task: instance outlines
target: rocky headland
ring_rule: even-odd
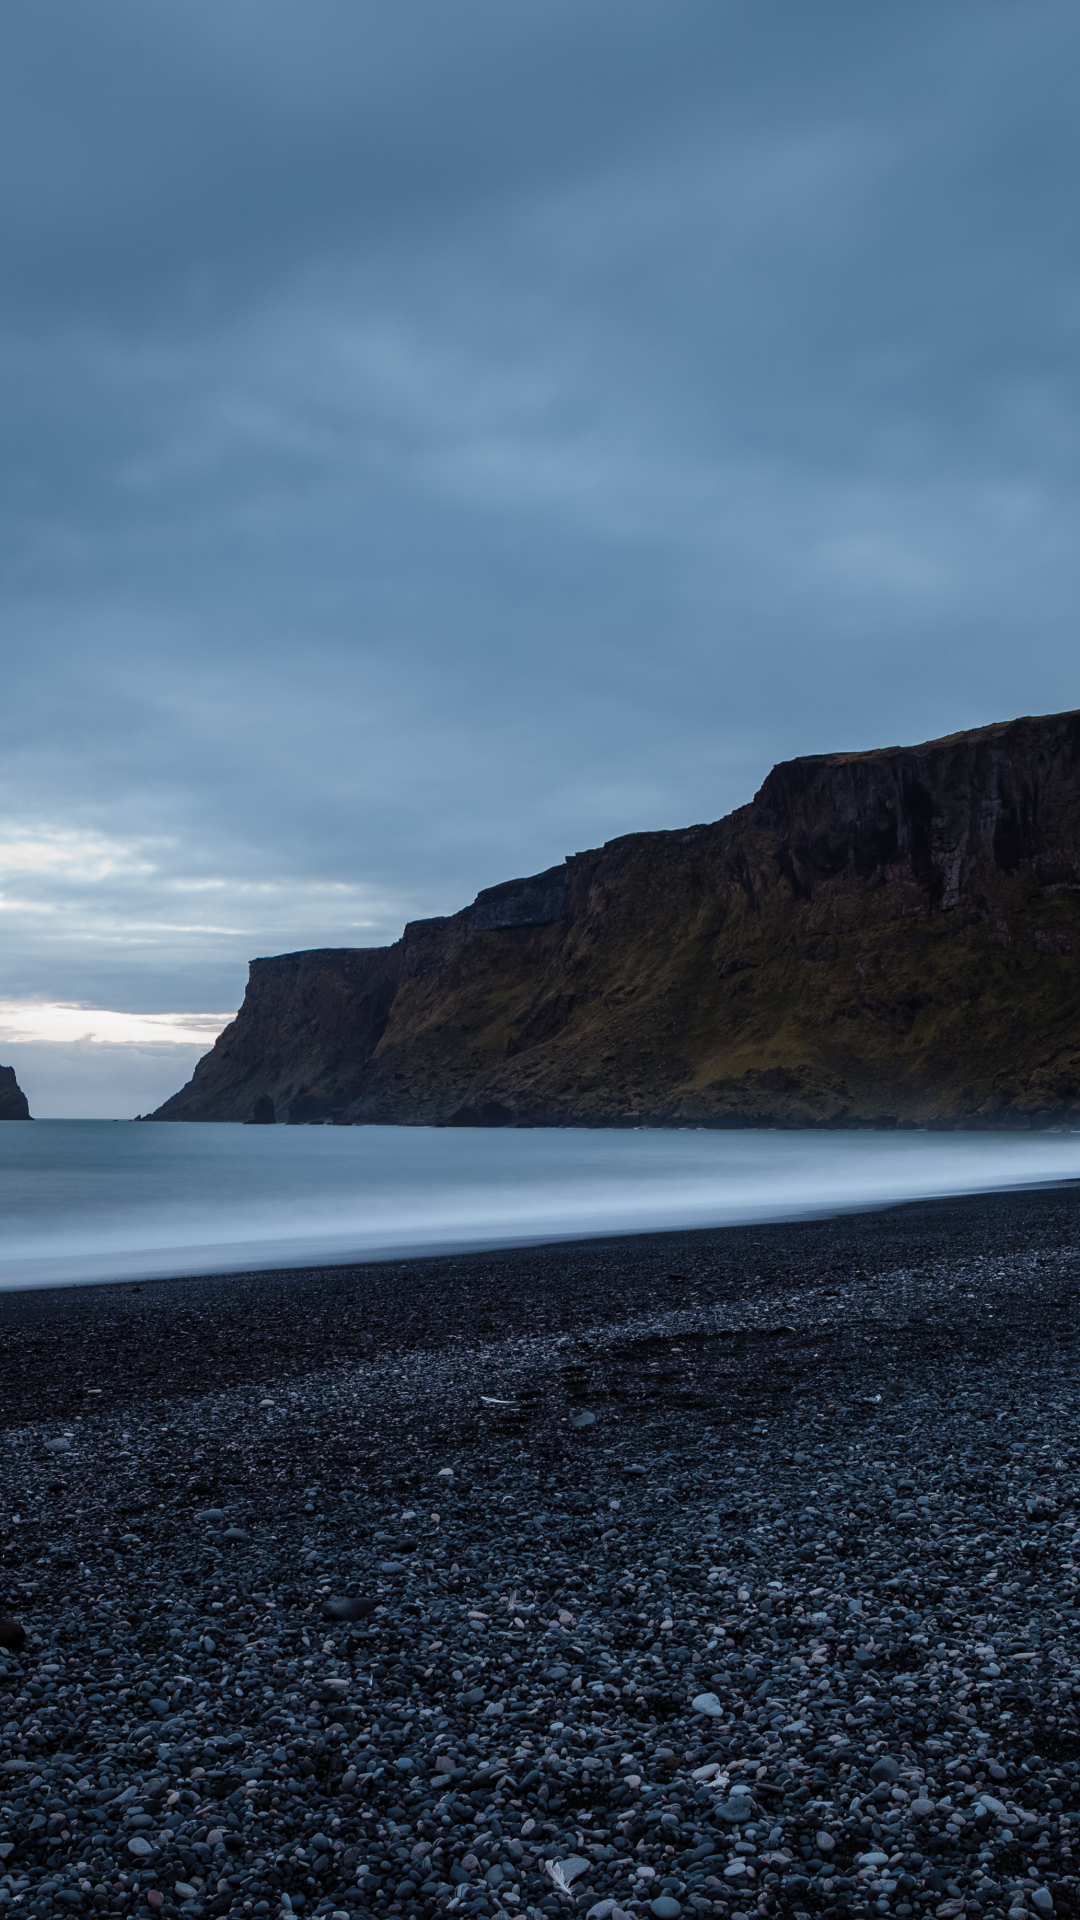
[[[390,948],[302,952],[253,962],[244,1006],[184,1087],[152,1119],[490,1125],[909,1126],[1021,1127],[1076,1124],[1080,1116],[1080,712],[987,726],[920,746],[807,757],[776,766],[751,803],[712,825],[625,836],[538,875],[489,888],[457,915],[410,924]]]
[[[32,1117],[30,1113],[27,1098],[18,1084],[14,1068],[7,1066],[0,1066],[0,1121],[29,1121]]]

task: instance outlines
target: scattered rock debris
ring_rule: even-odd
[[[1080,1243],[1075,1193],[1061,1190],[817,1223],[368,1269],[147,1285],[134,1320],[129,1287],[0,1301],[10,1423],[0,1438],[0,1738],[0,1910],[21,1914],[464,1916],[922,1915],[1071,1915],[1080,1905],[1073,1838],[1080,1824],[1079,1363]],[[43,1413],[26,1370],[36,1354],[76,1379],[93,1328],[96,1397]],[[289,1315],[324,1331],[297,1368]],[[202,1330],[202,1380],[191,1373],[186,1325]],[[401,1338],[382,1326],[397,1288]],[[251,1332],[249,1354],[236,1354],[238,1315]]]

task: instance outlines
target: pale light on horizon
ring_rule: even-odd
[[[234,1013],[134,1013],[73,1003],[0,1000],[0,1045],[32,1042],[65,1045],[82,1042],[114,1047],[203,1046],[210,1049],[225,1026],[236,1017]]]

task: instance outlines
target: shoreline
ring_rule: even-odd
[[[21,1291],[0,1296],[0,1607],[31,1635],[0,1662],[0,1904],[50,1920],[63,1908],[191,1919],[295,1912],[360,1920],[420,1920],[443,1913],[548,1920],[569,1912],[544,1861],[580,1861],[569,1881],[582,1914],[606,1902],[643,1920],[760,1915],[953,1914],[1071,1914],[1080,1903],[1067,1813],[1080,1810],[1080,1676],[1069,1673],[1080,1599],[1072,1526],[1080,1509],[1080,1208],[1074,1187],[920,1201],[814,1220],[431,1257],[416,1262]],[[322,1618],[331,1596],[366,1595],[379,1610],[351,1624]]]
[[[648,1226],[622,1231],[601,1227],[589,1232],[555,1231],[526,1238],[511,1234],[497,1240],[486,1236],[440,1248],[421,1242],[393,1243],[360,1256],[342,1255],[332,1248],[319,1258],[190,1267],[148,1272],[139,1255],[126,1257],[139,1262],[128,1271],[110,1275],[29,1277],[0,1282],[0,1303],[12,1296],[74,1293],[112,1287],[158,1287],[200,1282],[210,1285],[277,1279],[285,1283],[308,1275],[358,1273],[390,1267],[411,1268],[504,1256],[558,1257],[561,1250],[620,1245],[636,1247],[673,1240],[826,1225],[831,1221],[873,1217],[906,1209],[1007,1201],[1041,1193],[1080,1190],[1080,1176],[1070,1174],[947,1193],[903,1195],[852,1201],[826,1201],[815,1207],[795,1202],[764,1217],[732,1218],[708,1225]],[[95,1253],[93,1260],[99,1264],[105,1257]],[[65,1256],[65,1261],[74,1265],[76,1256]]]
[[[989,1220],[1014,1240],[1042,1231],[1080,1184],[1066,1179],[1017,1189],[909,1200],[769,1221],[486,1247],[369,1260],[12,1287],[0,1291],[0,1407],[11,1413],[26,1395],[42,1415],[78,1412],[77,1380],[109,1366],[109,1357],[134,1323],[140,1326],[139,1350],[151,1356],[166,1341],[175,1378],[189,1376],[188,1391],[211,1391],[211,1379],[231,1387],[277,1365],[300,1370],[384,1350],[400,1337],[409,1345],[443,1340],[440,1288],[453,1281],[458,1312],[509,1333],[518,1328],[533,1292],[556,1284],[560,1322],[603,1325],[607,1319],[673,1304],[678,1288],[708,1274],[708,1287],[737,1285],[741,1261],[829,1265],[846,1256],[903,1260],[929,1236],[968,1245],[973,1231],[986,1240]],[[38,1323],[57,1338],[50,1380],[24,1364],[21,1343]],[[290,1311],[320,1294],[336,1304],[336,1319],[306,1327],[301,1339],[286,1328]],[[111,1391],[130,1392],[160,1376],[156,1357],[142,1370],[129,1346]],[[403,1283],[428,1282],[409,1297],[410,1317],[402,1323],[398,1294]],[[221,1335],[208,1350],[202,1316],[213,1314]],[[172,1326],[173,1307],[196,1321]]]

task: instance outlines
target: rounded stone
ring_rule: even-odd
[[[696,1713],[707,1717],[716,1718],[722,1717],[724,1710],[718,1697],[713,1691],[696,1695],[691,1702],[692,1710]]]
[[[375,1612],[379,1603],[372,1599],[340,1597],[326,1599],[322,1607],[322,1618],[330,1620],[344,1622],[352,1622],[367,1618]]]
[[[730,1825],[739,1825],[749,1823],[753,1817],[753,1809],[749,1794],[743,1792],[717,1804],[714,1810],[716,1819]]]
[[[682,1910],[680,1902],[670,1895],[660,1895],[651,1902],[650,1910],[657,1920],[679,1920]]]

